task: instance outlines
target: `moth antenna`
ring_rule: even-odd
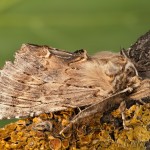
[[[130,128],[126,126],[126,119],[125,115],[126,103],[127,102],[123,101],[120,103],[119,109],[121,113],[123,123],[123,127],[125,130],[129,130]]]

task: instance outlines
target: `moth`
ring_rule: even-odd
[[[91,56],[88,55],[86,50],[78,50],[73,53],[46,46],[42,46],[31,44],[23,44],[20,50],[16,53],[14,62],[8,61],[0,72],[0,119],[20,118],[37,116],[42,113],[48,113],[67,109],[68,107],[77,108],[85,107],[71,122],[75,122],[79,119],[86,117],[97,112],[103,113],[115,104],[120,104],[125,99],[129,99],[140,100],[144,97],[150,96],[150,81],[148,78],[142,79],[139,75],[138,71],[135,66],[135,64],[123,50],[121,54],[109,52],[101,52]]]

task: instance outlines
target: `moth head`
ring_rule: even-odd
[[[110,81],[113,86],[115,90],[119,90],[124,89],[128,87],[135,87],[139,86],[140,82],[140,77],[139,79],[138,73],[133,63],[126,57],[117,54],[108,59],[107,62],[103,65],[105,66],[104,69],[105,73],[110,79]]]

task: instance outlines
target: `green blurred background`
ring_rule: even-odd
[[[103,50],[107,50],[118,51],[122,48],[128,48],[138,37],[146,32],[150,29],[150,1],[148,0],[141,1],[137,0],[95,0],[91,1],[91,0],[43,0],[1,0],[0,5],[0,66],[3,67],[5,60],[13,60],[14,52],[19,49],[22,43],[32,43],[36,44],[47,45],[58,48],[67,50],[72,51],[83,48],[89,50],[87,51],[91,54],[97,51]],[[0,121],[0,127],[9,122],[7,121]]]

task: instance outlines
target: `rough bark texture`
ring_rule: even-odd
[[[137,40],[135,44],[134,44],[129,48],[126,50],[122,50],[122,52],[121,53],[128,57],[134,64],[136,67],[140,76],[143,78],[150,78],[150,32],[148,32],[142,36]]]
[[[102,52],[92,56],[88,56],[85,50],[79,50],[73,53],[63,51],[45,46],[40,46],[28,44],[22,46],[20,51],[16,54],[14,63],[8,62],[0,72],[0,118],[29,117],[28,119],[18,121],[18,122],[11,124],[0,130],[0,149],[134,149],[142,149],[149,148],[150,132],[149,125],[150,127],[150,102],[150,76],[149,72],[150,68],[150,34],[149,32],[144,35],[129,49],[121,51],[121,55],[108,52]],[[128,109],[125,109],[125,116],[130,120],[125,123],[130,129],[124,131],[120,113],[118,107],[122,101],[126,101]],[[135,100],[139,100],[140,104],[142,99],[146,103],[143,105],[135,105]],[[63,129],[67,126],[66,130]]]

